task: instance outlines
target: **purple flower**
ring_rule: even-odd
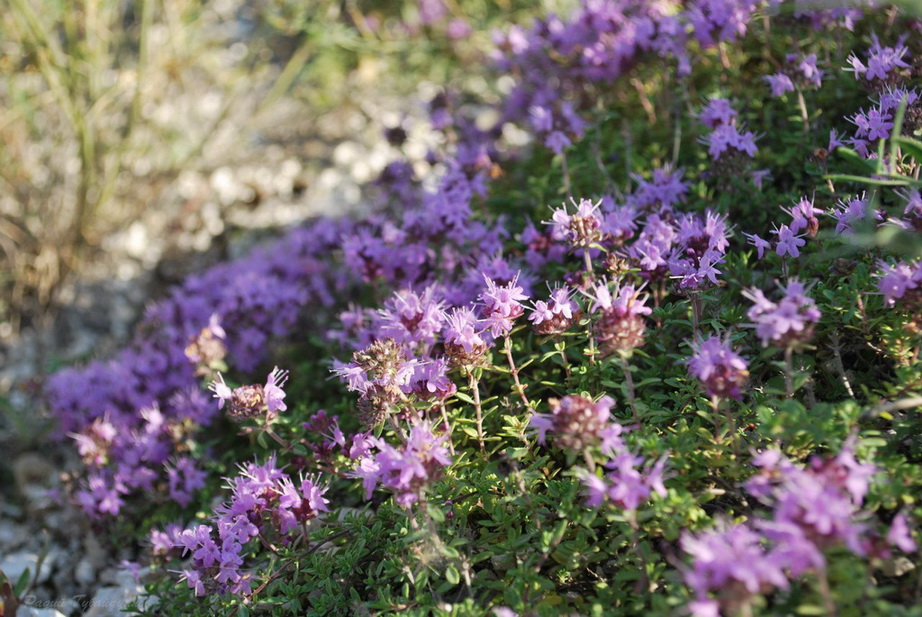
[[[282,371],[276,366],[267,378],[267,382],[264,388],[264,393],[267,407],[270,415],[274,415],[278,412],[287,410],[284,400],[286,394],[282,389],[288,378],[288,370]]]
[[[268,420],[275,417],[279,411],[285,411],[287,407],[284,402],[286,394],[282,388],[288,377],[288,371],[283,371],[276,366],[268,376],[264,386],[258,384],[241,386],[232,390],[227,386],[222,375],[218,373],[217,379],[208,386],[214,393],[214,398],[219,399],[219,408],[223,409],[225,403],[230,403],[228,414],[232,419],[241,420],[257,417],[264,414]]]
[[[646,327],[642,316],[652,314],[652,309],[646,306],[647,295],[641,293],[641,289],[636,288],[631,284],[615,286],[613,290],[605,280],[596,283],[589,296],[593,303],[592,311],[600,313],[594,331],[603,354],[628,354],[643,344]]]
[[[840,234],[854,231],[853,227],[855,223],[864,220],[870,216],[869,204],[864,194],[859,197],[852,198],[845,200],[839,200],[836,205],[836,209],[830,214],[837,220],[835,231]]]
[[[879,278],[878,285],[878,290],[884,297],[885,306],[894,306],[898,304],[902,307],[911,310],[915,310],[922,305],[922,261],[914,261],[912,262],[899,262],[892,266],[884,262],[878,262],[879,272],[875,275]]]
[[[700,113],[698,117],[701,122],[710,129],[715,129],[723,125],[729,125],[734,124],[737,113],[731,106],[727,99],[719,98],[713,98],[708,101],[708,103]]]
[[[417,364],[415,372],[408,385],[404,386],[404,390],[415,394],[425,400],[432,398],[443,400],[451,396],[457,391],[457,387],[447,374],[449,369],[447,361],[443,358]]]
[[[798,57],[794,54],[788,57],[789,62],[796,63],[796,67],[802,79],[805,83],[817,88],[821,87],[824,72],[817,67],[817,54],[809,54]]]
[[[659,211],[663,209],[670,209],[684,201],[690,184],[682,179],[684,171],[680,169],[673,169],[668,165],[661,168],[654,169],[652,173],[652,180],[648,181],[639,174],[631,174],[631,178],[638,184],[628,199],[628,206],[641,211]],[[617,213],[620,219],[631,218],[622,211]]]
[[[478,366],[482,361],[488,349],[492,346],[492,342],[482,336],[486,333],[484,321],[478,319],[472,309],[468,307],[454,308],[446,317],[443,335],[447,357],[453,366],[464,367]]]
[[[853,54],[847,59],[852,68],[844,70],[853,72],[856,78],[862,78],[868,81],[888,82],[891,78],[891,73],[895,73],[900,69],[910,68],[903,60],[903,56],[908,52],[905,42],[905,38],[901,38],[894,47],[883,47],[875,33],[871,35],[873,43],[868,52],[867,65]]]
[[[694,591],[696,599],[689,607],[696,616],[732,614],[750,603],[757,594],[766,593],[775,588],[786,589],[789,583],[784,571],[784,564],[773,551],[767,550],[760,535],[744,524],[733,525],[723,524],[715,530],[694,535],[684,532],[680,541],[683,551],[693,559],[691,567],[684,572],[683,577],[687,585]]]
[[[771,250],[771,244],[769,241],[765,240],[756,234],[749,234],[744,232],[743,236],[746,236],[748,243],[753,245],[756,249],[758,259],[763,259],[765,250]]]
[[[796,259],[800,254],[799,247],[804,246],[807,242],[800,236],[796,235],[796,232],[787,225],[782,225],[771,232],[778,236],[776,247],[776,253],[783,258],[786,254]]]
[[[358,406],[362,420],[369,426],[376,426],[383,422],[390,413],[394,412],[406,398],[402,388],[409,384],[419,360],[408,359],[405,347],[389,337],[376,341],[364,349],[353,353],[352,362],[348,363],[334,362],[333,373],[346,382],[348,390],[360,392]]]
[[[166,467],[167,471],[170,497],[184,508],[192,501],[195,491],[204,487],[206,478],[205,472],[195,466],[195,461],[188,457],[180,457],[174,465]]]
[[[321,512],[328,511],[328,500],[323,497],[326,489],[318,486],[315,478],[302,478],[299,491],[290,478],[284,478],[280,480],[276,489],[279,495],[275,516],[280,520],[280,533],[285,534],[317,516]]]
[[[579,307],[572,299],[572,292],[566,287],[560,287],[552,290],[548,301],[538,300],[533,303],[534,307],[528,317],[536,332],[543,335],[560,334],[566,331],[579,319],[580,313]]]
[[[414,349],[420,348],[429,349],[435,342],[444,322],[443,302],[439,299],[437,289],[433,286],[429,286],[420,294],[408,289],[400,290],[391,296],[379,312],[380,325],[378,329],[379,338],[392,338],[396,341],[407,345]]]
[[[804,343],[812,337],[813,325],[819,321],[821,315],[812,299],[806,296],[804,285],[793,279],[786,287],[784,298],[777,304],[767,299],[761,290],[753,289],[744,292],[744,296],[755,303],[746,314],[752,320],[762,344],[767,347],[771,343],[783,347]]]
[[[820,549],[844,543],[853,553],[865,555],[865,546],[861,539],[865,525],[854,520],[867,492],[870,478],[877,472],[875,466],[860,463],[855,459],[852,449],[854,439],[849,439],[838,455],[832,458],[813,457],[805,469],[795,465],[778,451],[768,451],[753,461],[761,472],[748,481],[747,487],[752,494],[773,508],[773,519],[777,529],[783,530],[787,538],[795,538],[798,544],[810,544]],[[799,528],[796,534],[789,531],[794,527]]]
[[[740,388],[749,380],[748,363],[733,350],[728,341],[721,340],[717,335],[693,344],[694,355],[688,360],[689,372],[701,382],[709,396],[727,398],[740,399]]]
[[[411,427],[406,443],[399,450],[379,438],[371,440],[378,451],[375,455],[360,460],[355,473],[356,477],[362,478],[366,491],[366,499],[370,498],[376,485],[380,484],[396,492],[396,502],[407,509],[420,498],[428,486],[441,478],[443,468],[451,463],[447,448],[443,445],[447,440],[447,435],[435,436],[430,424],[425,421]]]
[[[750,158],[754,157],[758,150],[755,144],[755,134],[750,131],[743,132],[735,125],[720,124],[713,131],[702,139],[703,143],[708,146],[708,152],[714,162],[726,155],[734,153],[744,154]]]
[[[525,309],[522,303],[528,299],[522,287],[517,284],[519,273],[506,285],[500,285],[484,274],[484,278],[487,288],[479,297],[484,304],[483,315],[484,321],[494,338],[507,335],[511,330],[516,319],[523,315]]]
[[[889,530],[886,536],[886,540],[890,545],[895,546],[905,553],[914,553],[917,549],[917,545],[913,538],[908,525],[906,514],[901,512],[894,517]]]
[[[771,90],[771,97],[782,97],[786,92],[793,92],[795,89],[794,85],[790,77],[783,73],[777,73],[777,74],[765,76],[764,79],[769,83]]]
[[[568,395],[560,399],[549,399],[549,405],[551,410],[549,414],[533,414],[529,424],[538,431],[538,442],[544,445],[549,431],[553,434],[555,444],[558,448],[581,452],[590,446],[600,446],[603,451],[610,452],[623,449],[623,444],[620,437],[623,430],[621,425],[611,420],[611,409],[614,405],[614,399],[604,395],[597,401],[578,395]]]
[[[726,223],[726,217],[707,210],[704,217],[689,214],[677,216],[676,224],[677,228],[676,245],[667,260],[671,275],[680,279],[679,287],[683,289],[697,290],[717,283],[717,276],[721,272],[715,267],[724,260],[724,255],[728,246],[729,229]]]
[[[568,243],[571,247],[585,249],[602,241],[603,237],[602,229],[603,225],[603,220],[600,212],[601,200],[594,203],[589,200],[583,199],[578,203],[571,197],[571,202],[575,208],[576,212],[569,214],[566,202],[559,208],[553,211],[552,219],[548,224],[552,226],[552,237],[556,240]]]
[[[620,509],[632,511],[648,500],[654,491],[663,498],[668,495],[663,482],[663,472],[665,468],[666,456],[661,457],[656,463],[646,468],[641,467],[644,458],[635,456],[625,451],[621,451],[605,465],[606,471],[602,479],[587,470],[581,470],[579,476],[587,491],[587,506],[596,507],[607,501]]]

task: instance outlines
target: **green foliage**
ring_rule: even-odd
[[[836,453],[853,437],[857,458],[881,469],[863,506],[867,525],[875,534],[901,510],[922,520],[922,421],[918,414],[922,377],[918,333],[909,328],[915,315],[887,306],[874,291],[881,256],[919,257],[918,235],[872,227],[849,235],[822,233],[810,238],[799,261],[771,254],[758,261],[739,238],[721,266],[721,284],[692,296],[666,280],[650,284],[655,303],[643,346],[624,358],[598,356],[586,299],[579,297],[584,316],[563,336],[540,336],[522,324],[512,333],[508,356],[498,344],[483,366],[451,374],[460,389],[444,402],[411,410],[447,418],[455,451],[452,463],[410,508],[403,509],[383,490],[366,500],[353,478],[354,464],[342,451],[312,459],[324,437],[303,429],[322,410],[339,417],[345,434],[364,429],[354,413],[355,399],[326,377],[331,356],[346,360],[343,350],[318,339],[293,341],[274,358],[291,369],[290,407],[272,426],[250,423],[242,439],[223,426],[211,443],[189,445],[217,452],[215,472],[231,474],[233,462],[273,454],[292,469],[322,470],[334,511],[313,521],[288,544],[263,545],[246,555],[257,586],[249,599],[193,598],[190,591],[165,578],[150,585],[161,614],[482,615],[501,606],[528,615],[670,615],[681,611],[691,595],[682,582],[681,534],[713,528],[717,521],[745,522],[767,511],[744,487],[753,474],[752,453],[775,447],[797,463]],[[922,142],[898,132],[879,151],[890,152],[891,169],[840,148],[837,159],[817,156],[815,145],[837,119],[852,113],[857,86],[852,76],[837,74],[806,102],[806,124],[791,100],[751,96],[762,75],[796,44],[813,41],[806,28],[762,30],[758,22],[743,48],[702,53],[702,63],[684,82],[671,79],[657,66],[639,67],[636,87],[586,93],[598,103],[588,135],[556,157],[538,146],[507,166],[481,205],[485,218],[508,214],[514,223],[546,220],[563,193],[590,196],[629,190],[637,174],[670,162],[682,166],[693,183],[684,209],[727,213],[742,231],[767,234],[781,207],[815,192],[816,204],[831,208],[842,184],[867,190],[875,207],[895,209],[899,189],[916,186]],[[587,506],[580,473],[600,474],[606,458],[596,447],[575,453],[539,443],[529,424],[531,410],[546,413],[550,399],[581,393],[616,397],[615,419],[632,429],[623,436],[630,451],[650,462],[667,457],[666,496],[655,494],[635,510]],[[862,558],[833,545],[826,552],[829,595],[819,572],[813,569],[787,588],[754,600],[756,613],[823,615],[831,598],[842,615],[915,615],[916,576],[894,558]],[[741,122],[764,129],[757,166],[769,166],[775,179],[760,192],[738,175],[719,176],[697,143],[702,129],[685,109],[716,93],[742,102]],[[755,287],[772,294],[778,278],[807,280],[822,317],[810,342],[790,351],[761,345],[748,323],[742,291]],[[713,334],[724,335],[749,358],[750,386],[740,401],[708,399],[687,369],[692,340]],[[280,3],[267,21],[315,44],[342,47],[346,64],[382,43],[360,28],[321,29],[323,8]],[[375,435],[398,442],[400,423],[374,425]],[[164,505],[140,526],[169,521],[180,512]],[[391,290],[367,289],[359,300],[377,307]],[[195,517],[204,519],[218,488],[204,490]],[[825,50],[853,49],[859,33]],[[386,16],[406,5],[368,7]],[[732,81],[721,68],[725,62],[741,69]],[[549,282],[563,279],[565,264],[550,271]],[[510,238],[509,253],[522,252],[519,242]],[[412,53],[443,54],[425,45]],[[600,258],[590,276],[603,276]],[[635,272],[621,274],[639,283]]]

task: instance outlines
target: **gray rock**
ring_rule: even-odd
[[[18,608],[17,617],[66,617],[61,612],[53,608],[35,608],[33,607],[26,606]]]
[[[21,543],[21,538],[23,531],[21,527],[10,521],[0,521],[0,551],[7,552],[11,549],[18,547]]]
[[[99,570],[105,566],[108,559],[108,555],[98,540],[95,535],[89,534],[84,540],[84,550],[86,558],[95,569]]]
[[[11,581],[15,584],[27,569],[30,571],[30,576],[36,581],[35,574],[40,556],[36,553],[21,552],[8,555],[0,561],[0,568]],[[43,562],[37,578],[37,583],[45,583],[50,577],[54,563],[54,556],[49,554]]]
[[[83,617],[116,617],[120,616],[129,603],[137,599],[143,591],[143,587],[132,579],[129,585],[122,586],[104,587],[97,590],[91,601],[88,609]]]
[[[76,582],[84,586],[90,586],[96,579],[96,569],[88,558],[82,558],[76,565],[74,571],[74,577]]]
[[[13,472],[17,488],[22,492],[26,493],[34,491],[36,486],[47,488],[53,485],[56,474],[56,469],[53,463],[44,456],[35,452],[28,452],[17,457],[13,463]]]

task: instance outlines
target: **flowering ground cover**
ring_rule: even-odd
[[[363,220],[318,220],[247,256],[193,277],[149,311],[132,344],[115,358],[59,372],[46,389],[62,438],[72,438],[86,466],[71,495],[100,529],[143,544],[158,576],[148,584],[160,614],[729,615],[773,614],[920,615],[915,529],[919,516],[922,311],[920,21],[886,4],[833,9],[747,0],[697,0],[681,3],[586,1],[573,12],[497,33],[491,59],[501,96],[490,127],[473,115],[486,104],[450,88],[430,102],[431,122],[445,137],[430,158],[441,172],[424,183],[407,163],[396,159],[369,190],[377,209]],[[529,147],[513,147],[508,137],[518,129],[533,136]]]

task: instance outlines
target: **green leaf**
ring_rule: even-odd
[[[880,186],[901,187],[910,185],[911,181],[907,179],[878,179],[855,175],[843,174],[832,174],[824,176],[824,179],[828,179],[836,181],[850,182],[854,182],[866,184],[874,186]]]
[[[460,581],[460,575],[457,569],[453,566],[448,566],[445,572],[445,576],[447,581],[453,585],[457,585]]]
[[[922,163],[922,142],[910,138],[899,136],[893,140],[898,144],[905,154],[908,154],[914,158],[915,158],[917,163]]]
[[[13,592],[16,597],[22,596],[28,587],[31,579],[30,570],[29,568],[26,568],[19,578],[16,584],[13,589]]]
[[[471,405],[475,404],[474,400],[470,396],[460,390],[455,393],[455,398]]]

